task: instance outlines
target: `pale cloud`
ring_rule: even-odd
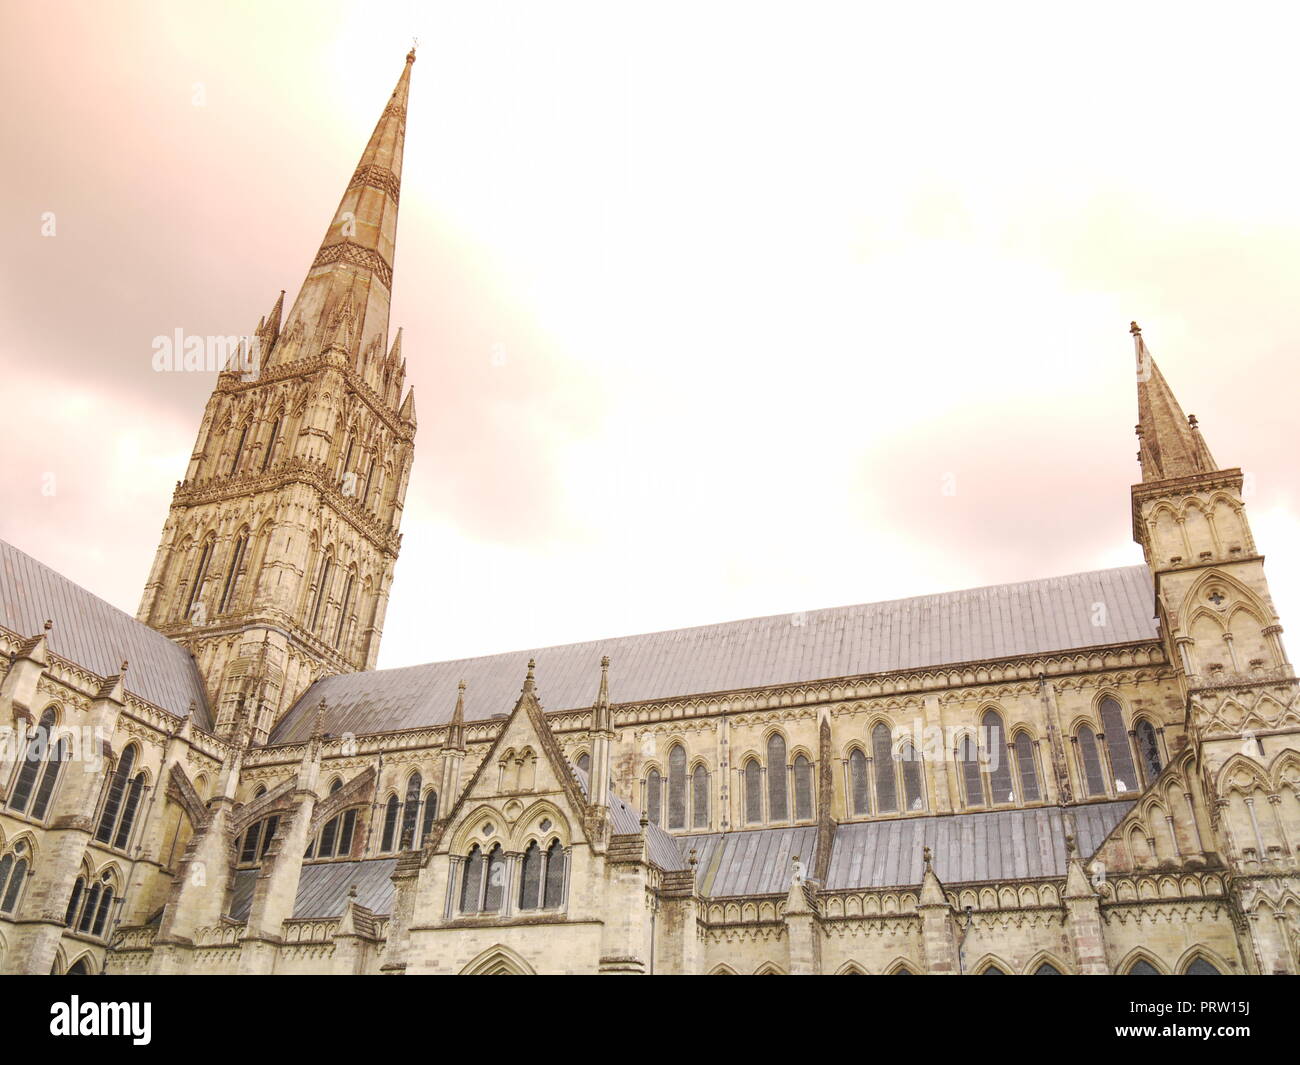
[[[1297,97],[1293,16],[1269,8],[1268,32],[1243,8],[1227,19],[1172,6],[886,8],[863,4],[227,5],[220,8],[74,3],[11,10],[5,80],[8,143],[26,146],[2,216],[6,484],[0,534],[127,610],[134,611],[176,478],[181,477],[212,377],[151,372],[150,338],[181,328],[200,335],[248,332],[284,287],[291,299],[414,33],[422,40],[412,86],[394,302],[421,424],[381,664],[398,664],[1136,563],[1127,490],[1137,475],[1129,319],[1139,318],[1155,355],[1220,462],[1254,475],[1250,512],[1284,622],[1300,607],[1300,483],[1294,466],[1300,180],[1290,103]],[[45,210],[57,212],[58,237],[38,235]]]

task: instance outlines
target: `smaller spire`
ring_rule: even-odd
[[[1139,441],[1139,458],[1145,483],[1185,477],[1218,469],[1192,418],[1187,418],[1155,361],[1146,347],[1140,326],[1134,321],[1129,325],[1135,348],[1139,420],[1136,431]]]
[[[324,731],[326,712],[326,700],[322,697],[317,708],[313,723],[312,734],[312,739],[318,739],[324,735]]]
[[[458,693],[445,745],[449,749],[460,751],[465,750],[464,731],[464,696],[466,689],[466,683],[463,678],[458,684]]]
[[[531,657],[528,662],[526,675],[523,687],[522,692],[526,693],[535,691],[535,676],[536,660]]]
[[[414,399],[414,387],[412,386],[408,391],[400,409],[399,414],[402,420],[414,426],[417,422]]]

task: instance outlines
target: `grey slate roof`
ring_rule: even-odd
[[[918,886],[924,873],[923,847],[931,847],[935,873],[944,884],[1066,876],[1065,822],[1059,806],[1028,809],[880,820],[839,825],[834,833],[825,890]],[[783,894],[789,889],[793,857],[798,855],[809,877],[817,859],[815,825],[678,836],[673,840],[684,858],[693,847],[697,853],[697,884],[702,895],[713,898],[761,894]],[[1133,799],[1071,807],[1080,854],[1088,858],[1134,805]]]
[[[673,871],[687,868],[685,855],[679,852],[674,838],[658,825],[651,823],[646,826],[647,851],[648,857],[664,871]],[[612,790],[607,791],[612,834],[635,834],[640,832],[640,814],[624,801]],[[587,775],[582,769],[569,763],[585,798],[590,796]]]
[[[326,699],[328,732],[366,734],[444,724],[451,718],[458,680],[467,680],[466,719],[481,720],[507,713],[515,704],[529,657],[536,657],[538,693],[549,711],[590,707],[596,695],[601,655],[611,656],[611,694],[616,702],[625,703],[827,679],[1157,639],[1151,580],[1146,566],[1134,566],[893,601],[758,618],[720,624],[327,678],[313,685],[272,732],[271,743],[303,742],[309,737],[316,706]],[[1097,603],[1105,604],[1106,625],[1093,625]]]
[[[366,860],[303,864],[292,916],[296,918],[325,918],[341,916],[344,911],[349,888],[354,884],[358,887],[357,902],[378,915],[388,915],[391,911],[394,887],[390,878],[396,864],[395,857]],[[258,870],[246,869],[235,872],[229,915],[236,920],[245,921],[250,911]]]
[[[125,687],[138,697],[184,717],[192,700],[198,707],[195,723],[203,728],[211,728],[203,685],[195,660],[187,650],[4,541],[0,539],[0,625],[26,638],[41,633],[46,618],[55,621],[47,642],[50,651],[101,676],[116,675],[123,659],[130,661]]]
[[[1065,876],[1067,859],[1064,820],[1060,807],[1038,808],[879,821],[841,825],[837,828],[825,886],[827,890],[920,884],[923,873],[923,847],[931,847],[935,873],[944,884]],[[1086,858],[1096,851],[1109,832],[1135,804],[1130,800],[1072,807],[1079,851]]]

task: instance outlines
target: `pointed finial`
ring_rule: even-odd
[[[326,711],[326,700],[322,697],[317,709],[313,724],[312,735],[313,738],[322,736]]]
[[[120,669],[120,673],[124,674],[128,671],[129,665],[129,661],[125,659],[121,662]]]
[[[523,688],[523,691],[528,692],[533,691],[535,686],[535,674],[536,662],[534,658],[530,658],[528,662],[526,676]]]
[[[53,625],[52,619],[45,619],[43,627],[44,631],[48,632],[52,629]]]
[[[349,887],[347,894],[349,899],[356,899],[358,896],[358,887],[356,883],[352,883]]]
[[[463,694],[467,687],[466,681],[463,679],[461,679],[458,684],[458,691]]]
[[[923,849],[923,859],[926,872],[930,872],[932,869],[932,852],[930,846],[925,846]]]
[[[1068,855],[1073,856],[1077,851],[1077,845],[1073,834],[1067,834],[1065,837],[1065,842],[1067,853]]]
[[[1141,334],[1141,329],[1136,321],[1131,321],[1130,326],[1130,333],[1136,336]]]
[[[649,823],[647,812],[643,809],[641,812],[639,822],[641,828],[643,832],[647,827]]]
[[[697,850],[693,845],[689,851],[688,860],[689,864],[693,867],[697,866],[698,862]]]
[[[416,54],[416,50],[418,47],[418,38],[413,38],[413,43],[411,48],[407,55],[406,60],[407,64],[412,64],[415,62]]]
[[[1195,414],[1188,414],[1188,423],[1190,428],[1194,430],[1198,430],[1198,421]]]

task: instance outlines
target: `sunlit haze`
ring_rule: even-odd
[[[0,39],[6,155],[0,333],[6,403],[2,537],[133,614],[215,374],[154,372],[150,340],[158,334],[248,334],[284,288],[292,300],[415,37],[390,328],[401,326],[420,427],[380,665],[391,666],[1035,578],[1142,561],[1132,537],[1129,486],[1138,479],[1132,318],[1220,464],[1247,472],[1248,512],[1283,622],[1300,632],[1300,493],[1294,416],[1300,342],[1300,163],[1295,132],[1297,26],[1272,7],[1266,29],[1249,7],[996,5],[800,4],[4,3]]]

